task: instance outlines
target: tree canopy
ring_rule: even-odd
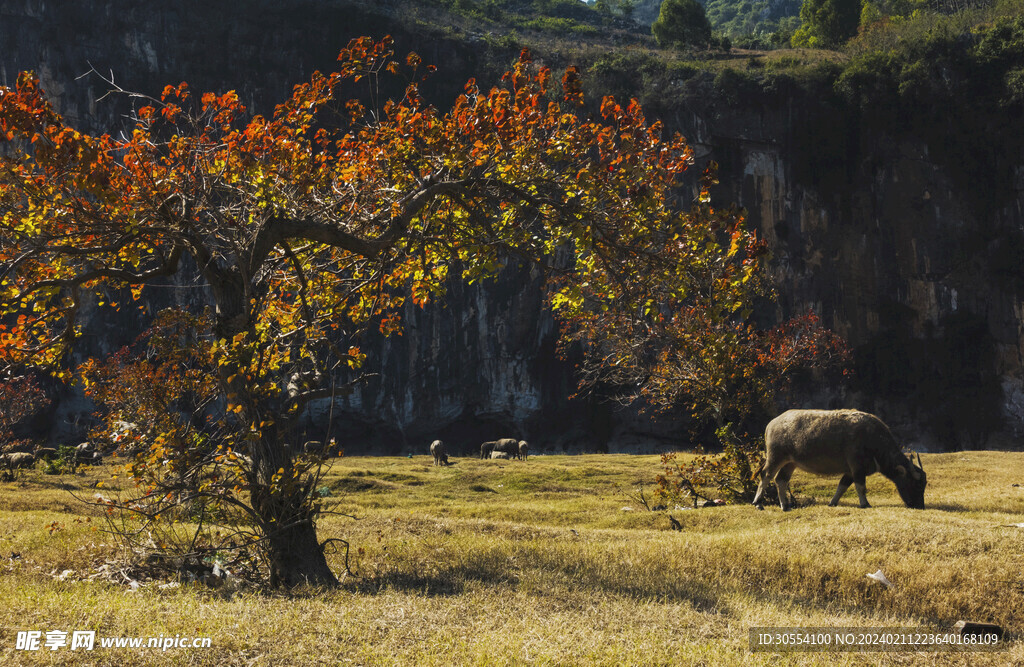
[[[652,25],[652,32],[659,45],[666,47],[671,46],[683,47],[690,46],[705,46],[709,43],[711,36],[711,27],[702,4],[694,0],[664,0],[661,5],[658,17]]]
[[[184,386],[137,394],[151,403],[130,408],[137,415],[160,415],[134,435],[137,455],[131,471],[143,494],[128,505],[151,523],[200,498],[241,514],[275,584],[335,583],[315,529],[320,506],[310,462],[293,441],[292,426],[310,400],[332,396],[339,376],[353,382],[374,363],[359,349],[359,336],[371,326],[385,333],[401,331],[401,308],[441,297],[449,280],[475,281],[494,276],[508,261],[533,262],[544,271],[551,306],[567,320],[587,323],[595,312],[641,328],[695,293],[712,269],[719,301],[707,317],[728,318],[746,309],[741,286],[757,268],[744,259],[753,242],[735,219],[706,205],[681,213],[675,198],[694,153],[680,136],[664,137],[660,123],[648,124],[638,103],[603,99],[598,120],[584,119],[579,73],[570,67],[556,86],[549,69],[535,66],[526,51],[498,85],[485,92],[471,79],[446,113],[423,100],[418,85],[432,72],[415,53],[396,61],[390,39],[359,38],[341,51],[337,72],[315,74],[267,117],[250,114],[234,92],[194,95],[185,82],[141,101],[127,132],[93,136],[72,128],[48,101],[35,74],[22,73],[14,87],[0,90],[0,365],[45,367],[65,375],[64,356],[77,337],[84,307],[122,308],[154,282],[177,276],[205,285],[206,311],[157,317],[146,366],[114,374],[89,366],[81,379],[102,403],[127,393],[103,389],[112,378],[143,388],[154,378],[191,368],[202,390],[183,403]],[[397,78],[405,83],[399,99],[378,100],[381,80]]]
[[[794,47],[837,48],[857,33],[862,9],[860,0],[804,0],[800,10],[801,27],[794,33],[791,41]]]

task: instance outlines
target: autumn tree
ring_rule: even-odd
[[[196,467],[205,489],[248,514],[274,584],[335,584],[317,533],[318,496],[293,440],[293,426],[310,400],[331,396],[333,378],[373,366],[358,347],[358,335],[371,326],[387,333],[401,330],[400,310],[408,300],[420,305],[443,295],[446,281],[491,278],[510,259],[535,263],[546,273],[552,306],[573,318],[590,311],[643,317],[645,306],[683,298],[696,275],[731,250],[706,229],[722,225],[711,210],[683,214],[674,207],[674,193],[693,157],[682,137],[664,137],[660,123],[648,124],[638,104],[603,99],[598,120],[583,119],[579,73],[570,67],[555,86],[549,69],[534,66],[526,51],[498,85],[485,92],[471,79],[446,113],[423,101],[418,85],[429,72],[414,53],[396,63],[390,41],[359,38],[342,50],[336,73],[315,74],[267,117],[249,114],[234,93],[193,95],[185,83],[138,105],[129,132],[91,137],[68,125],[44,95],[34,74],[21,74],[15,87],[0,90],[0,313],[21,323],[3,339],[6,360],[56,368],[79,331],[78,314],[89,300],[109,308],[137,298],[150,282],[194,275],[209,303],[210,325],[190,338],[223,406],[222,436],[214,446],[214,463],[244,457],[245,466]],[[175,444],[165,437],[133,471],[151,503],[167,497],[146,471],[193,452],[192,432],[182,428]],[[368,109],[355,96],[385,77],[404,77],[405,95]],[[173,425],[164,422],[149,437],[166,436]]]

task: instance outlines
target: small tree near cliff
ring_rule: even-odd
[[[15,428],[19,423],[37,413],[49,404],[49,399],[37,380],[30,375],[16,375],[8,372],[7,377],[0,377],[0,453],[5,453],[13,447],[25,444],[16,438]],[[0,323],[0,342],[6,334],[7,326]]]
[[[694,0],[664,0],[661,5],[659,15],[652,25],[652,33],[660,46],[667,47],[706,47],[711,40],[711,27],[702,4]]]
[[[837,48],[857,33],[862,11],[860,0],[804,0],[800,13],[801,25],[790,40],[793,47],[827,48]]]
[[[677,239],[687,275],[687,289],[680,293],[664,293],[644,304],[642,311],[578,309],[566,318],[565,340],[583,344],[585,357],[581,365],[580,390],[610,395],[622,404],[636,403],[655,412],[672,410],[687,413],[697,425],[712,427],[723,453],[717,457],[702,456],[691,464],[680,464],[674,455],[664,456],[665,474],[658,478],[659,491],[672,499],[695,498],[709,489],[734,499],[752,499],[763,448],[759,435],[746,432],[745,423],[772,412],[775,404],[798,369],[843,368],[847,354],[844,342],[822,326],[813,312],[771,328],[758,327],[751,318],[753,304],[772,295],[763,267],[766,247],[746,225],[740,210],[716,210],[710,203],[709,188],[715,183],[713,169],[705,174],[690,219],[711,221]],[[722,247],[712,258],[704,252],[704,247]]]
[[[793,377],[801,371],[817,371],[821,377],[829,373],[844,372],[850,355],[844,341],[823,326],[812,311],[771,328],[761,329],[749,323],[734,321],[721,327],[715,340],[700,335],[679,346],[674,332],[669,335],[669,353],[662,352],[665,371],[647,389],[647,394],[656,405],[666,406],[684,404],[698,421],[712,424],[722,450],[720,455],[702,455],[687,463],[680,463],[672,453],[663,456],[664,474],[658,477],[659,492],[675,501],[689,495],[696,503],[702,489],[733,500],[751,500],[758,484],[757,473],[763,460],[764,441],[762,431],[766,418],[774,415],[777,402],[787,396]]]
[[[693,155],[681,136],[664,138],[660,124],[648,124],[638,104],[602,100],[600,121],[581,118],[583,96],[578,71],[570,67],[555,86],[549,69],[534,66],[526,51],[498,86],[484,92],[471,80],[446,114],[422,100],[418,85],[430,72],[413,53],[401,64],[394,59],[390,41],[359,38],[340,53],[338,72],[314,75],[267,117],[250,115],[233,92],[193,96],[185,83],[167,87],[159,98],[143,99],[128,133],[92,137],[68,125],[44,96],[35,75],[21,74],[15,87],[0,91],[0,315],[20,322],[2,340],[5,360],[55,368],[79,332],[78,314],[87,303],[106,309],[138,298],[152,282],[193,275],[209,305],[209,321],[157,322],[163,333],[153,363],[130,366],[137,381],[192,367],[204,383],[193,399],[221,410],[213,442],[174,393],[145,393],[142,454],[129,469],[143,494],[136,505],[150,521],[165,517],[158,508],[183,496],[162,486],[164,468],[223,505],[245,513],[274,585],[336,584],[316,531],[320,508],[316,484],[293,441],[295,424],[308,401],[332,396],[334,378],[373,365],[358,348],[359,334],[371,326],[387,334],[401,330],[400,310],[408,300],[421,305],[443,294],[447,280],[477,281],[495,275],[506,261],[533,262],[545,272],[552,306],[573,318],[591,311],[626,320],[650,316],[650,305],[685,298],[696,276],[731,252],[730,241],[711,232],[724,224],[709,207],[683,214],[673,206],[673,195]],[[370,109],[352,95],[391,76],[404,78],[405,94]],[[84,379],[102,392],[104,371],[93,367]],[[721,275],[724,292],[743,275]],[[159,405],[177,414],[159,417]]]

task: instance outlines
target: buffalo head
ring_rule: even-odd
[[[927,482],[926,475],[920,465],[920,458],[918,454],[918,465],[908,460],[905,465],[901,465],[896,468],[897,476],[893,479],[900,497],[908,508],[919,509],[924,509],[924,493]]]

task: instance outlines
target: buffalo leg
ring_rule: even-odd
[[[860,472],[853,475],[854,485],[859,498],[861,508],[866,508],[870,507],[866,495],[865,472]]]
[[[835,494],[830,502],[830,506],[837,506],[841,498],[845,493],[853,482],[853,477],[848,474],[844,474],[839,483]]]
[[[762,465],[759,471],[760,480],[759,485],[752,503],[752,504],[763,510],[763,501],[764,493],[768,484],[773,481],[779,470],[785,464],[781,462],[773,462],[767,459]]]
[[[763,496],[766,485],[766,472],[767,464],[763,463],[758,473],[759,477],[759,485],[754,497],[752,504],[756,506],[760,509],[763,509]]]
[[[783,510],[788,510],[784,494],[780,484],[785,485],[787,492],[789,479],[796,465],[789,461],[772,461],[769,454],[769,459],[765,461],[760,471],[760,483],[752,503],[759,508],[763,508],[763,500],[765,489],[769,483],[774,482],[779,493],[780,504]]]
[[[783,511],[787,511],[791,510],[790,499],[789,481],[796,467],[795,463],[788,463],[780,469],[775,478],[775,483],[779,497],[780,505]]]

